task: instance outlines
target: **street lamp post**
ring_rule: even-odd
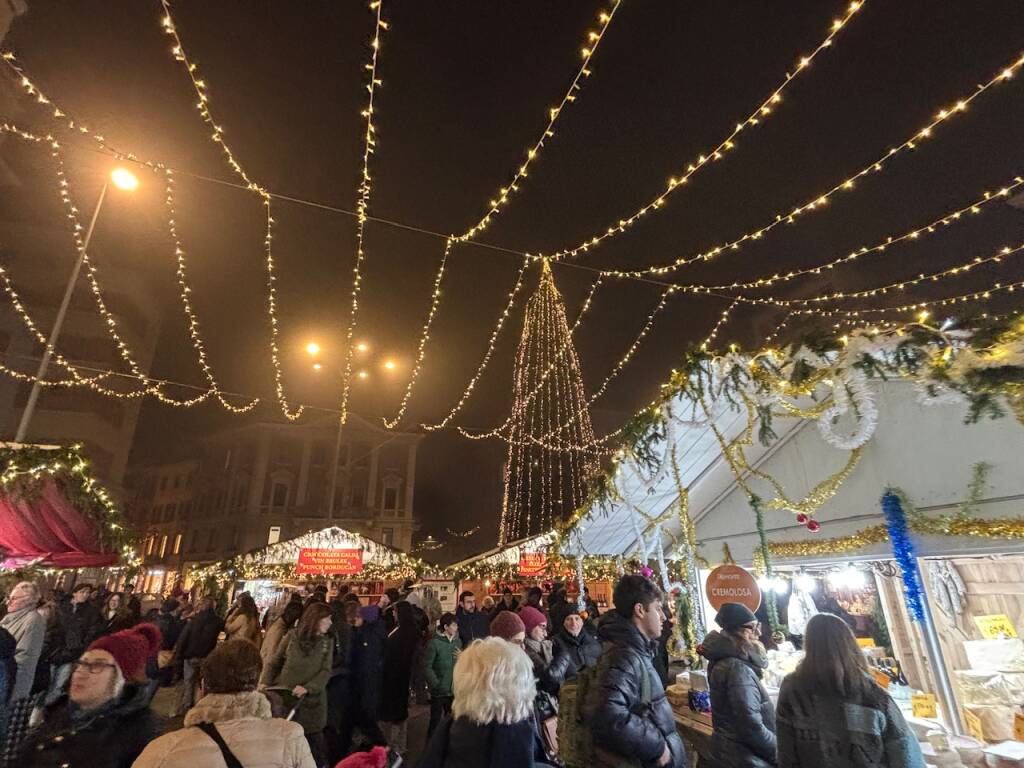
[[[113,171],[109,182],[105,181],[98,197],[82,246],[68,282],[52,329],[45,348],[24,410],[15,435],[15,442],[24,442],[42,387],[41,382],[44,378],[64,322],[81,268],[83,264],[110,182],[121,189],[131,191],[138,187],[138,181],[130,171],[118,168]]]

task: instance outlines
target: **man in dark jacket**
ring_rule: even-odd
[[[59,690],[70,677],[71,671],[71,663],[76,660],[99,634],[101,626],[100,611],[91,603],[92,587],[88,584],[78,584],[70,596],[70,600],[60,605],[57,620],[62,630],[63,642],[62,647],[57,649],[51,659],[57,670],[53,686]]]
[[[598,765],[616,766],[637,761],[646,766],[686,768],[687,760],[681,739],[676,729],[672,710],[653,664],[654,642],[660,637],[663,623],[662,595],[653,583],[640,575],[626,575],[616,585],[613,596],[614,610],[602,617],[597,630],[604,649],[597,665],[596,677],[588,692],[583,708],[584,719],[593,739]]]
[[[177,714],[182,715],[192,706],[195,689],[202,660],[216,647],[218,637],[224,627],[224,621],[215,612],[213,599],[205,596],[197,603],[197,610],[181,632],[176,649],[176,656],[183,661],[183,672]]]
[[[574,609],[565,616],[561,627],[553,637],[553,661],[548,670],[549,678],[559,686],[563,683],[576,677],[582,669],[596,666],[601,653],[601,644],[596,638],[584,629],[584,622],[578,611]]]
[[[456,618],[462,648],[467,648],[473,640],[485,638],[489,636],[490,617],[485,613],[477,610],[475,597],[473,592],[466,590],[459,595],[459,605],[456,610]]]

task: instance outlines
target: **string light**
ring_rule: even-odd
[[[793,223],[804,214],[823,209],[834,195],[855,189],[857,181],[870,174],[880,172],[891,159],[909,150],[916,149],[919,143],[932,136],[934,129],[952,118],[965,112],[970,103],[993,87],[1008,81],[1024,64],[1024,54],[985,83],[976,87],[975,91],[951,105],[938,111],[935,118],[900,144],[889,149],[875,161],[837,183],[824,193],[817,195],[786,213],[777,213],[768,224],[748,232],[733,240],[716,246],[707,251],[691,256],[681,257],[667,264],[651,266],[635,270],[606,270],[609,275],[620,278],[641,277],[648,275],[662,275],[696,262],[709,261],[723,252],[739,250],[746,242],[757,240],[780,225]]]
[[[208,89],[204,79],[199,76],[197,65],[190,60],[178,32],[171,11],[169,0],[161,0],[164,13],[161,23],[165,33],[173,39],[172,53],[176,61],[181,62],[197,96],[196,106],[203,120],[211,129],[210,138],[221,150],[228,165],[250,191],[258,195],[264,207],[266,219],[264,245],[267,280],[267,307],[270,325],[270,348],[276,396],[283,414],[290,422],[299,419],[304,411],[301,405],[292,410],[285,393],[278,343],[279,330],[276,309],[276,294],[273,252],[272,248],[274,219],[272,214],[271,197],[268,191],[249,176],[224,138],[224,130],[212,114]]]
[[[1016,189],[1024,184],[1024,177],[1016,176],[1012,181],[995,192],[985,191],[981,197],[964,206],[948,212],[931,223],[915,227],[898,236],[888,236],[883,240],[870,246],[861,246],[846,255],[818,265],[743,282],[715,285],[687,285],[679,286],[680,290],[702,292],[700,291],[745,289],[766,287],[810,274],[816,275],[869,254],[886,252],[890,247],[903,242],[914,241],[939,231],[941,227],[948,227],[964,219],[966,214],[980,215],[988,204],[994,201],[1008,198]]]
[[[719,318],[712,328],[708,335],[700,345],[701,351],[707,351],[716,338],[721,328],[727,323],[732,312],[739,302],[739,300],[733,300],[727,308],[723,310]]]
[[[845,14],[834,20],[827,35],[811,53],[798,59],[794,72],[786,74],[781,83],[743,120],[737,123],[731,132],[709,153],[700,155],[688,165],[681,175],[670,178],[662,192],[628,216],[620,219],[606,228],[602,233],[590,237],[575,246],[561,250],[547,256],[553,260],[572,258],[593,248],[604,241],[625,232],[645,215],[661,207],[675,190],[686,185],[693,176],[708,164],[722,160],[737,144],[738,135],[744,130],[761,124],[774,112],[776,107],[782,100],[782,94],[810,65],[819,53],[832,45],[834,39],[864,4],[859,0],[850,3]]]
[[[539,157],[548,139],[554,137],[554,127],[566,106],[575,100],[582,87],[582,80],[592,74],[589,65],[616,13],[622,0],[613,0],[609,9],[598,14],[598,29],[588,31],[586,37],[587,41],[583,61],[559,104],[548,111],[548,119],[541,134],[526,151],[524,159],[509,183],[499,191],[496,197],[489,201],[487,211],[477,222],[459,235],[449,235],[446,239],[442,259],[434,280],[431,302],[426,321],[421,331],[417,355],[404,393],[395,417],[382,420],[387,429],[398,427],[405,413],[421,369],[426,346],[441,296],[441,287],[448,260],[456,244],[467,242],[485,230],[499,213],[509,204],[510,196],[519,189],[520,182],[527,177],[529,168]],[[478,377],[474,376],[448,420],[458,412],[468,397]],[[498,319],[492,339],[496,339],[506,318],[504,314]],[[492,349],[489,346],[478,374],[486,367]]]
[[[370,156],[375,152],[376,142],[374,119],[374,98],[376,89],[381,83],[377,76],[378,59],[381,31],[387,29],[387,25],[382,19],[383,0],[371,0],[368,8],[376,14],[372,41],[370,62],[366,66],[369,74],[367,107],[361,112],[365,120],[361,179],[358,188],[356,244],[356,256],[354,266],[349,317],[346,329],[346,348],[342,379],[342,391],[340,403],[340,424],[345,425],[348,417],[348,402],[351,386],[352,364],[354,353],[354,339],[359,306],[358,302],[361,286],[361,266],[365,257],[364,242],[368,208],[372,187],[372,180],[370,172]]]

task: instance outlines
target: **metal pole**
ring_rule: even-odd
[[[29,425],[32,418],[41,389],[41,382],[46,374],[49,362],[59,336],[88,247],[107,191],[107,183],[104,183],[98,198],[85,238],[72,272],[36,374],[36,379],[31,390],[14,439],[18,443],[24,442]]]
[[[920,624],[923,636],[936,682],[939,688],[940,697],[947,712],[952,730],[956,735],[965,733],[960,713],[941,648],[932,613],[929,597],[926,592],[922,596],[924,619]],[[924,581],[920,564],[922,559],[916,558],[914,563],[919,581],[923,587]]]
[[[333,519],[334,515],[338,468],[344,423],[343,419],[339,414],[338,421],[338,426],[333,457],[331,476],[329,491],[328,518]]]

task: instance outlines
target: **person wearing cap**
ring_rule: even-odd
[[[523,621],[519,614],[508,611],[500,611],[491,621],[489,627],[489,635],[498,637],[521,648],[525,646],[526,629]]]
[[[42,725],[30,734],[22,746],[20,765],[36,768],[129,768],[145,747],[158,733],[156,721],[149,707],[150,695],[144,680],[146,661],[157,654],[161,641],[160,630],[153,624],[141,624],[130,629],[104,636],[93,642],[75,663],[68,692],[45,709]]]
[[[458,625],[454,613],[447,612],[442,615],[437,628],[427,647],[424,659],[424,673],[430,692],[430,718],[427,733],[429,737],[443,717],[450,713],[453,696],[453,673],[456,661],[462,646],[458,633]]]
[[[183,728],[164,735],[149,743],[132,768],[196,768],[220,765],[222,760],[226,763],[222,749],[213,737],[214,733],[222,739],[225,747],[246,768],[259,766],[269,768],[316,768],[302,725],[272,716],[270,700],[256,689],[262,665],[260,653],[252,643],[236,638],[220,645],[202,661],[202,696],[186,715]]]
[[[524,650],[532,663],[537,690],[534,703],[539,736],[549,759],[557,756],[557,746],[554,732],[557,724],[558,706],[557,697],[558,685],[550,676],[550,669],[553,658],[552,642],[547,635],[547,617],[539,610],[528,604],[521,609],[520,614],[525,630]]]
[[[698,648],[698,652],[709,661],[707,671],[712,709],[714,713],[711,746],[712,756],[718,763],[739,768],[770,768],[777,764],[777,750],[774,707],[760,679],[767,664],[767,653],[760,641],[760,624],[752,611],[741,603],[727,603],[722,605],[715,617],[715,622],[721,629],[711,631]]]
[[[519,606],[519,602],[510,588],[506,586],[502,591],[502,595],[500,599],[493,609],[491,615],[492,619],[496,617],[499,612],[506,611],[518,612]]]
[[[582,706],[583,717],[593,739],[595,758],[593,768],[639,764],[664,768],[687,768],[687,759],[683,744],[675,725],[674,714],[654,665],[654,645],[661,634],[663,621],[662,594],[658,587],[643,575],[622,576],[614,588],[613,597],[614,610],[607,612],[599,622],[598,633],[603,649],[594,678],[587,691]]]
[[[576,606],[572,605],[563,619],[562,625],[553,637],[553,660],[549,669],[549,674],[552,681],[559,685],[576,677],[582,669],[596,666],[601,650],[601,644],[596,638],[584,629],[584,620]]]
[[[386,745],[386,739],[377,722],[377,712],[380,704],[383,673],[384,644],[386,633],[379,605],[359,606],[353,622],[353,636],[351,650],[351,681],[348,706],[344,708],[339,729],[338,743],[341,750],[347,751],[351,743],[353,730],[358,728],[372,745]]]

